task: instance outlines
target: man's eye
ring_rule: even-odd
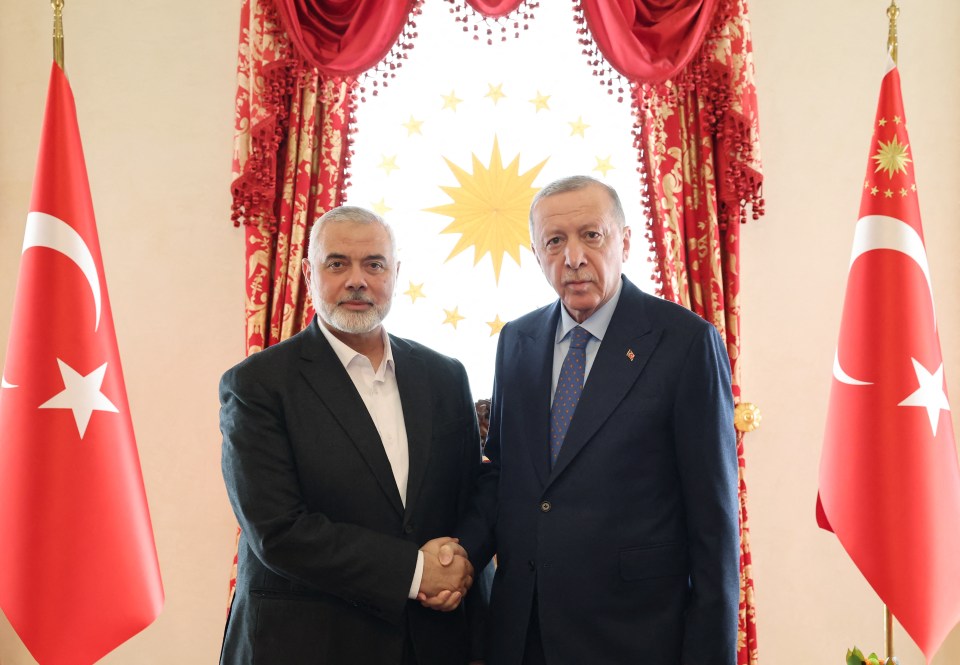
[[[588,231],[585,236],[589,239],[597,239],[601,237],[601,233],[596,231]]]
[[[372,270],[376,271],[380,271],[384,269],[385,268],[384,264],[383,264],[379,262],[371,262],[368,267]]]
[[[560,238],[558,237],[552,237],[547,240],[545,244],[547,245],[545,246],[551,246],[556,245],[560,243]]]
[[[342,261],[331,261],[326,265],[331,269],[338,269],[342,268],[344,264],[343,263]]]

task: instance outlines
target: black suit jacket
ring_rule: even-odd
[[[676,665],[735,665],[739,589],[738,470],[728,358],[716,329],[683,308],[643,293],[624,278],[620,300],[600,346],[554,469],[550,468],[548,446],[553,353],[560,303],[555,303],[512,322],[501,329],[486,455],[492,460],[482,473],[475,508],[457,532],[477,566],[496,548],[499,565],[493,586],[489,620],[488,665],[519,665],[535,594],[544,650],[549,665],[613,664]]]
[[[221,658],[223,665],[256,664],[399,664],[408,638],[421,665],[453,665],[467,661],[468,638],[463,609],[450,613],[435,612],[407,599],[420,545],[430,539],[450,534],[463,511],[480,462],[479,433],[466,375],[460,363],[410,341],[390,336],[409,447],[408,499],[404,507],[377,430],[347,372],[314,320],[304,331],[285,341],[253,355],[224,374],[220,384],[223,475],[231,504],[241,527],[236,591],[226,627]]]

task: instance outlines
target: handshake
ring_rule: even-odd
[[[417,598],[424,607],[446,612],[456,609],[473,582],[473,566],[468,560],[466,551],[455,538],[443,537],[426,542],[420,549],[424,556],[424,564],[420,587]]]

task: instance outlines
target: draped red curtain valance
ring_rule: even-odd
[[[519,8],[524,2],[524,0],[466,0],[466,3],[477,12],[488,18],[500,18],[506,16]]]
[[[711,25],[717,0],[580,0],[580,5],[592,37],[608,62],[624,77],[633,82],[642,83],[658,83],[677,75],[696,55]]]
[[[396,45],[415,4],[415,0],[338,0],[275,0],[275,4],[288,37],[300,56],[324,77],[355,77],[374,67],[386,57]]]

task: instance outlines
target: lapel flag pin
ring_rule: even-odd
[[[632,362],[634,360],[635,356],[634,351],[633,353],[632,349],[628,349],[626,353],[627,358]]]

